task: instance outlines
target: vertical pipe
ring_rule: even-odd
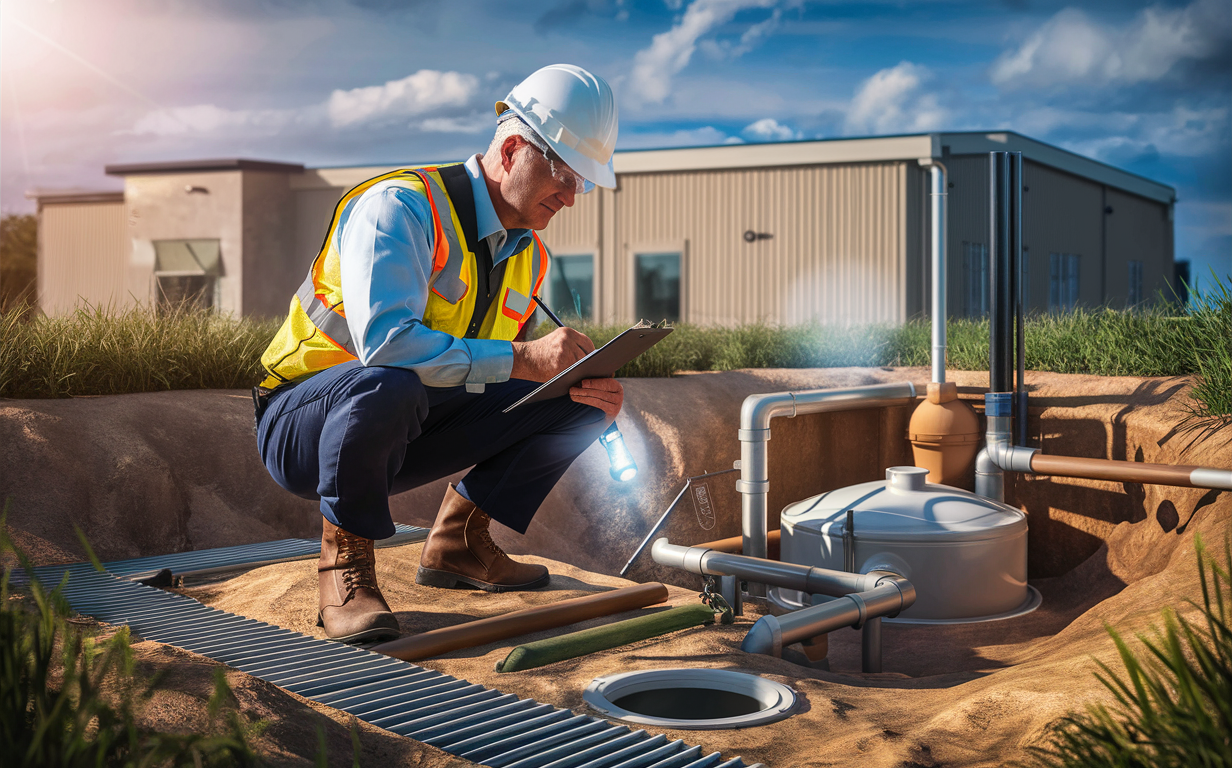
[[[1026,446],[1027,438],[1028,395],[1025,383],[1025,324],[1024,317],[1027,298],[1024,293],[1026,283],[1023,273],[1025,263],[1023,257],[1022,233],[1023,169],[1021,152],[1013,152],[1012,156],[1013,172],[1012,192],[1014,196],[1014,228],[1013,273],[1015,278],[1016,354],[1016,398],[1014,403],[1016,432],[1016,445]]]
[[[1006,307],[1010,302],[1012,283],[1007,274],[1012,246],[1009,152],[990,152],[990,241],[989,254],[990,392],[1011,392],[1010,378],[1012,370],[1009,341],[1011,331]]]
[[[765,558],[767,554],[766,538],[768,521],[767,508],[767,490],[761,486],[768,486],[767,452],[764,437],[758,434],[756,439],[741,441],[741,459],[742,481],[738,486],[742,496],[742,522],[743,554],[753,557]],[[762,597],[766,595],[766,585],[751,581],[748,585],[748,592],[751,596]],[[746,478],[754,478],[748,483],[760,486],[747,492],[744,483]]]
[[[931,239],[932,261],[931,265],[932,295],[931,307],[932,311],[932,382],[945,383],[947,346],[946,329],[947,318],[946,271],[947,201],[948,197],[946,168],[937,160],[930,160],[931,192]]]
[[[861,648],[862,672],[867,673],[880,673],[882,669],[882,619],[879,617],[866,620],[862,628]]]

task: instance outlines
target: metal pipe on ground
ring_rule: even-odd
[[[781,657],[783,647],[848,626],[863,627],[868,621],[897,615],[911,606],[915,599],[915,590],[908,580],[891,573],[876,588],[852,594],[776,617],[767,615],[758,620],[750,630],[741,646],[743,651]],[[880,672],[880,628],[878,623],[877,631],[865,635],[862,669],[866,672]],[[876,646],[874,654],[867,644],[874,641]]]
[[[709,606],[702,604],[690,604],[655,613],[517,646],[496,667],[497,672],[506,673],[535,668],[559,661],[574,658],[688,628],[715,623],[715,613]]]
[[[769,486],[766,443],[770,438],[769,421],[780,416],[794,417],[803,414],[905,404],[912,402],[917,394],[911,382],[858,387],[775,393],[753,395],[745,399],[741,411],[739,438],[741,442],[741,478],[737,483],[737,489],[742,495],[742,519],[743,551],[748,556],[763,558],[767,555],[767,499]],[[749,594],[765,596],[765,585],[757,581],[749,581]]]
[[[651,554],[655,562],[703,575],[730,575],[746,580],[755,580],[762,583],[801,591],[807,594],[819,594],[835,597],[871,590],[888,579],[900,578],[899,574],[888,571],[874,571],[867,573],[852,573],[708,550],[698,547],[687,547],[670,544],[666,538],[660,538],[652,545]]]
[[[375,646],[370,650],[407,661],[430,658],[462,648],[469,648],[493,642],[665,602],[668,598],[668,590],[662,583],[652,582],[571,599],[405,637]]]

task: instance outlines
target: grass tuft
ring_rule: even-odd
[[[64,317],[43,317],[20,309],[0,312],[0,397],[41,398],[200,388],[246,388],[262,379],[259,357],[280,324],[275,320],[243,320],[186,306],[172,310],[126,309],[115,313],[95,306]],[[1130,310],[1080,309],[1067,314],[1030,316],[1025,323],[1028,370],[1119,376],[1196,376],[1187,428],[1208,431],[1232,424],[1232,286],[1215,277],[1215,287],[1184,312],[1161,300],[1152,306]],[[899,325],[781,326],[758,324],[730,327],[679,325],[676,332],[617,372],[621,377],[662,377],[689,370],[714,371],[750,368],[929,366],[932,328],[925,318]],[[957,370],[988,370],[988,320],[955,318],[948,323],[948,367]],[[576,325],[599,345],[611,339],[625,327],[581,322]],[[538,330],[540,336],[553,330],[546,322]]]
[[[1053,730],[1047,746],[1033,749],[1034,765],[1043,768],[1150,768],[1209,768],[1232,766],[1232,600],[1232,584],[1228,566],[1232,561],[1232,537],[1225,539],[1223,566],[1206,551],[1199,536],[1194,538],[1204,603],[1186,602],[1201,611],[1201,621],[1191,621],[1166,608],[1162,633],[1157,627],[1151,636],[1138,635],[1143,650],[1137,651],[1109,627],[1125,671],[1122,675],[1101,662],[1096,677],[1115,696],[1113,706],[1088,705],[1084,712],[1067,715]]]

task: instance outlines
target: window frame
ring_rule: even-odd
[[[680,262],[679,303],[679,318],[672,322],[685,324],[689,315],[688,292],[689,257],[687,240],[639,241],[628,246],[628,267],[626,271],[627,299],[625,303],[627,315],[634,322],[638,321],[637,310],[637,269],[638,257],[644,255],[678,254]],[[644,318],[656,323],[660,318]]]
[[[597,249],[591,248],[565,249],[555,249],[550,252],[551,258],[551,266],[545,280],[547,287],[552,310],[562,317],[566,314],[572,315],[572,312],[563,313],[557,305],[556,297],[551,295],[552,289],[551,283],[553,276],[560,267],[557,261],[562,258],[588,256],[591,260],[591,316],[582,318],[589,322],[597,322],[598,307],[599,262]]]

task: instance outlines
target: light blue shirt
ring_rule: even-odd
[[[466,385],[468,391],[482,392],[485,384],[509,380],[514,359],[510,341],[457,338],[423,325],[432,268],[434,224],[431,208],[425,196],[388,182],[374,185],[343,211],[335,235],[335,245],[341,257],[342,290],[347,322],[360,362],[366,366],[392,366],[415,370],[424,386],[439,387]],[[489,242],[495,265],[526,247],[532,237],[528,229],[505,230],[494,209],[479,164],[479,154],[465,162],[474,195],[478,235]]]

